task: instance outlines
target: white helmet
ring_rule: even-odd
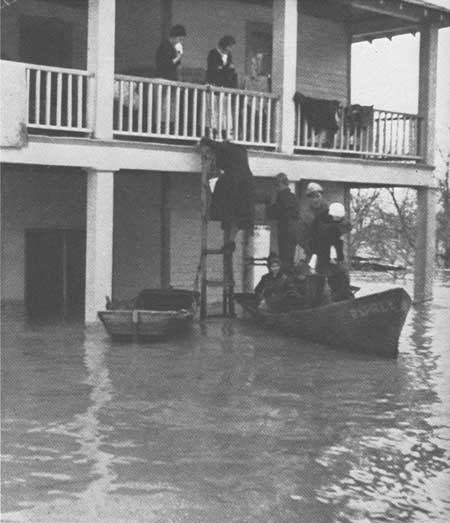
[[[333,202],[329,207],[329,215],[333,217],[334,218],[343,218],[345,215],[345,209],[344,207],[341,203],[337,202]]]
[[[323,189],[321,185],[315,182],[310,182],[307,186],[306,191],[306,195],[307,195],[318,192],[321,193],[323,193]]]

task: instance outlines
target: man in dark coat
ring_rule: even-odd
[[[226,35],[220,39],[217,48],[211,50],[208,55],[207,60],[206,82],[209,84],[224,87],[233,88],[237,87],[237,77],[232,58],[232,48],[235,44],[235,40],[231,35]]]
[[[294,261],[295,249],[298,242],[299,212],[299,208],[298,201],[295,195],[290,191],[288,179],[286,173],[280,173],[276,176],[277,190],[276,202],[266,208],[267,217],[277,221],[279,254],[284,270],[287,271],[291,270]]]
[[[339,301],[349,299],[353,297],[348,270],[344,262],[344,257],[343,242],[341,237],[342,233],[342,229],[346,230],[345,219],[345,210],[343,205],[339,203],[332,203],[329,208],[318,213],[311,226],[310,237],[310,247],[312,255],[317,255],[316,274],[323,276],[323,284],[326,278],[331,291],[333,301]],[[333,247],[335,254],[335,258],[330,254]]]
[[[276,312],[281,312],[294,309],[299,307],[302,301],[294,282],[293,278],[282,270],[280,258],[273,252],[268,256],[267,264],[269,272],[262,277],[255,289],[255,295],[257,296],[260,308]]]
[[[178,69],[181,63],[181,59],[183,54],[183,43],[186,32],[184,26],[177,24],[171,28],[168,39],[163,40],[158,48],[156,55],[156,71],[157,77],[169,80],[176,81],[178,80]]]
[[[217,169],[223,171],[214,188],[209,211],[211,220],[222,222],[222,228],[229,233],[230,242],[234,242],[235,236],[238,230],[253,230],[254,216],[254,189],[253,176],[248,164],[248,158],[246,148],[240,145],[227,142],[219,142],[204,138],[201,143],[212,149],[215,155]]]

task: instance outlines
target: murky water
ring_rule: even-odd
[[[24,327],[20,321],[6,319],[3,324],[2,377],[2,498],[3,521],[54,522],[256,522],[326,523],[331,522],[450,522],[450,273],[437,281],[434,302],[411,310],[402,338],[397,362],[347,354],[278,335],[244,323],[213,320],[178,342],[141,345],[111,343],[100,329],[89,333],[74,327]],[[363,283],[371,289],[393,284],[377,277],[376,285],[370,277]]]

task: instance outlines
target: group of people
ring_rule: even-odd
[[[279,254],[270,253],[267,264],[269,272],[263,276],[254,291],[258,298],[260,307],[279,312],[293,309],[317,306],[326,299],[325,284],[328,284],[332,301],[339,301],[353,298],[348,271],[345,264],[342,235],[351,231],[350,221],[345,215],[345,207],[337,202],[328,205],[324,198],[322,185],[314,182],[309,183],[306,190],[308,201],[308,210],[300,217],[298,201],[295,195],[290,191],[288,179],[285,173],[280,173],[276,176],[277,194],[274,204],[266,201],[266,213],[268,218],[277,221]],[[296,259],[296,252],[300,247],[303,254],[302,258]]]
[[[232,50],[236,40],[230,35],[225,35],[219,41],[217,47],[211,50],[207,57],[207,65],[205,82],[212,85],[231,88],[237,87],[238,80],[232,57]],[[172,27],[169,32],[168,38],[163,40],[157,50],[156,57],[156,73],[158,77],[169,80],[175,81],[179,80],[179,70],[184,52],[184,40],[187,34],[184,25],[177,24]]]

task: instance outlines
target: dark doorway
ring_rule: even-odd
[[[27,315],[30,320],[59,321],[82,321],[84,316],[85,274],[85,232],[80,230],[46,229],[30,229],[25,232],[25,299]]]

